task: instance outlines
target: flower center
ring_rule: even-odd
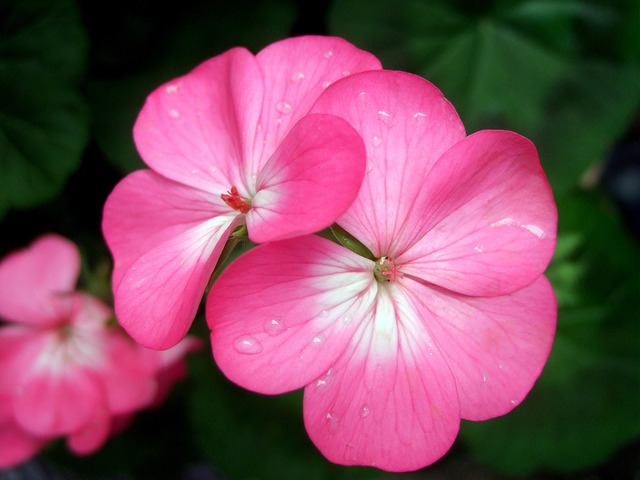
[[[221,198],[227,205],[236,210],[242,213],[247,213],[251,207],[251,203],[250,200],[244,197],[240,196],[236,187],[232,186],[230,190],[225,194],[221,194]]]
[[[403,278],[403,273],[400,272],[401,266],[396,266],[393,259],[388,257],[381,257],[376,263],[374,269],[374,275],[376,279],[380,282],[389,282],[391,283],[396,281],[400,278]]]

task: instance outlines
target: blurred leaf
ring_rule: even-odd
[[[381,472],[372,468],[339,466],[331,463],[320,454],[310,441],[305,431],[302,415],[302,390],[274,397],[261,395],[241,389],[225,379],[216,367],[210,353],[208,357],[201,355],[193,358],[191,373],[194,383],[191,398],[192,423],[203,452],[222,474],[236,480],[252,479],[271,480],[302,478],[306,480],[380,478]]]
[[[473,9],[468,2],[405,0],[392,4],[380,0],[372,3],[365,0],[338,0],[333,8],[332,24],[336,32],[379,55],[386,68],[409,69],[435,83],[455,106],[469,129],[474,130],[488,123],[503,122],[531,128],[542,116],[543,100],[556,80],[565,74],[568,68],[563,58],[572,51],[570,15],[573,9],[571,1],[550,2],[537,0],[493,3]],[[388,45],[402,46],[407,52],[399,58],[410,60],[403,65],[395,61],[393,51],[387,52]],[[372,34],[376,31],[387,31],[387,38],[376,41]]]
[[[392,3],[381,0],[336,0],[330,15],[331,32],[342,36],[377,55],[386,68],[406,70],[419,74],[438,86],[457,109],[469,132],[484,128],[508,128],[527,136],[537,145],[550,182],[556,194],[567,192],[577,185],[586,168],[602,159],[615,140],[622,135],[640,106],[637,24],[638,2],[634,0],[617,0],[613,2],[566,0],[466,1],[458,0],[404,0]]]
[[[567,192],[578,184],[588,167],[602,162],[613,145],[625,131],[640,107],[640,73],[637,66],[582,62],[571,77],[558,86],[548,102],[546,122],[536,131],[535,140],[545,172],[556,194]]]
[[[120,9],[114,10],[110,3],[92,12],[97,22],[102,23],[104,14],[112,15],[110,27],[96,41],[98,48],[96,56],[102,60],[88,86],[89,97],[95,113],[95,133],[98,144],[111,164],[125,174],[145,166],[136,151],[132,136],[132,128],[147,96],[157,87],[168,80],[187,73],[201,63],[235,46],[243,46],[255,53],[268,44],[287,36],[295,18],[295,10],[290,0],[240,0],[235,2],[215,1],[197,1],[182,5],[180,9],[165,11],[151,3],[144,9],[140,9],[140,2],[121,1]],[[115,42],[123,28],[128,34],[127,41]],[[165,15],[160,18],[149,18],[150,15]]]
[[[88,109],[78,87],[86,66],[88,41],[74,0],[49,1],[45,0],[29,0],[19,1],[3,0],[0,4],[0,140],[0,219],[11,208],[27,208],[49,200],[62,189],[68,177],[79,165],[88,139],[89,123]]]
[[[616,450],[639,435],[638,408],[640,404],[640,288],[640,252],[638,246],[621,226],[610,204],[595,194],[583,194],[559,201],[560,219],[557,254],[546,273],[558,294],[559,310],[557,331],[550,357],[540,378],[525,401],[512,412],[502,417],[484,422],[464,422],[461,434],[473,453],[486,464],[505,472],[523,474],[538,470],[568,471],[597,465],[609,458]]]

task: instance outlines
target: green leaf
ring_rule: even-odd
[[[637,416],[640,399],[640,280],[640,253],[638,247],[621,226],[610,204],[595,194],[581,194],[559,202],[560,219],[557,254],[547,272],[558,296],[559,308],[557,332],[550,357],[541,376],[526,400],[508,415],[484,422],[463,422],[461,435],[473,454],[485,463],[501,471],[513,474],[526,474],[538,470],[570,471],[595,466],[606,460],[620,447],[640,435],[640,427]]]
[[[403,0],[391,3],[380,0],[336,0],[330,15],[331,32],[343,36],[378,56],[386,68],[406,70],[421,75],[438,86],[457,109],[469,132],[484,128],[506,128],[525,135],[537,145],[547,175],[555,194],[566,193],[577,185],[588,167],[603,160],[608,148],[623,134],[640,104],[637,22],[638,2],[630,0],[619,0],[615,2],[563,0],[505,0],[490,2],[468,2],[452,0]]]
[[[94,41],[100,47],[95,56],[105,59],[100,74],[92,77],[88,86],[89,99],[95,112],[95,133],[98,144],[110,164],[125,174],[137,169],[146,167],[136,151],[132,135],[133,126],[147,96],[162,83],[187,73],[201,63],[235,46],[243,46],[255,53],[270,43],[287,36],[295,18],[295,10],[290,0],[260,1],[241,0],[234,2],[195,2],[185,4],[167,19],[148,19],[148,12],[138,12],[134,6],[124,1],[113,20],[114,25]],[[137,36],[130,32],[130,44],[118,46],[116,39],[121,36],[120,31],[132,24],[132,17],[135,21]],[[116,63],[114,59],[126,58],[128,62]],[[139,52],[132,60],[130,51]],[[148,49],[153,49],[153,56],[148,55]]]
[[[47,201],[60,192],[69,176],[79,165],[89,137],[89,116],[87,106],[78,88],[86,66],[88,43],[76,4],[71,0],[51,2],[44,0],[6,1],[0,2],[0,137],[0,219],[11,208],[28,208]]]

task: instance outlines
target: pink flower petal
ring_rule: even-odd
[[[455,377],[461,404],[461,417],[470,420],[483,420],[507,413],[522,401],[539,375],[548,357],[555,332],[557,306],[552,287],[545,277],[541,276],[534,283],[510,295],[487,298],[466,297],[455,293],[425,286],[413,281],[407,281],[405,292],[427,328],[433,336],[434,342],[444,355]]]
[[[10,325],[0,328],[0,396],[5,395],[12,396],[19,392],[22,383],[25,379],[25,374],[31,370],[36,363],[40,354],[51,341],[52,337],[50,331],[43,329],[38,329],[21,325]]]
[[[359,327],[347,349],[325,375],[305,389],[304,402],[305,426],[313,442],[328,459],[336,463],[351,465],[368,465],[392,471],[415,470],[436,461],[450,448],[458,432],[460,416],[455,381],[447,364],[417,315],[397,288],[380,285],[377,290],[375,309],[366,317],[359,319]]]
[[[555,248],[557,213],[550,188],[542,171],[535,148],[529,140],[513,132],[485,130],[475,133],[456,144],[441,157],[431,171],[414,203],[412,221],[403,229],[401,244],[408,247],[395,259],[397,264],[402,264],[405,275],[412,275],[441,286],[467,295],[490,296],[511,293],[531,283],[542,274],[549,262]]]
[[[187,336],[180,343],[168,350],[160,352],[156,352],[160,357],[160,369],[156,373],[157,388],[153,400],[148,404],[148,408],[152,408],[160,405],[168,396],[172,388],[177,382],[187,376],[188,372],[188,365],[185,357],[187,353],[194,352],[202,348],[203,343],[199,338]]]
[[[191,72],[156,89],[148,98],[134,126],[134,138],[139,152],[145,162],[159,174],[183,184],[218,195],[225,193],[233,184],[239,188],[246,183],[243,166],[245,151],[243,137],[248,130],[255,130],[262,105],[263,89],[262,73],[254,56],[244,48],[234,48],[201,64]]]
[[[295,123],[306,114],[313,103],[326,87],[349,74],[369,70],[381,70],[381,64],[373,55],[357,48],[343,39],[334,37],[312,36],[302,36],[283,40],[270,45],[255,55],[264,76],[265,87],[262,108],[258,124],[261,128],[246,130],[246,151],[252,153],[246,157],[248,171],[258,172],[273,153]]]
[[[259,174],[256,194],[246,219],[249,236],[256,243],[283,239],[316,232],[331,225],[350,205],[358,193],[364,172],[366,161],[365,150],[359,135],[349,124],[340,118],[328,115],[308,115],[297,123]]]
[[[463,126],[454,109],[437,88],[422,78],[403,72],[380,71],[356,74],[337,82],[324,92],[312,109],[311,113],[327,113],[343,117],[362,135],[367,152],[367,171],[359,195],[349,210],[338,220],[338,224],[362,242],[377,256],[393,256],[397,250],[396,239],[399,234],[412,219],[413,200],[419,195],[429,171],[442,153],[465,136]]]
[[[104,205],[103,232],[115,259],[113,277],[116,316],[121,324],[136,341],[148,347],[164,349],[175,345],[184,335],[191,324],[211,274],[229,234],[239,221],[236,212],[228,213],[229,208],[220,200],[218,205],[212,202],[212,194],[185,187],[147,171],[139,171],[130,175],[118,184]]]
[[[105,388],[105,394],[109,412],[113,414],[121,414],[128,413],[147,406],[154,397],[157,389],[157,384],[155,376],[160,364],[160,356],[159,352],[143,348],[133,342],[120,331],[112,330],[105,335],[105,341],[108,346],[108,358],[100,372],[100,376]]]
[[[151,171],[145,170],[132,173],[123,179],[114,189],[105,203],[102,227],[105,238],[114,258],[113,285],[117,285],[124,274],[137,259],[150,250],[217,216],[229,215],[231,209],[224,204],[219,195],[187,187],[164,178]]]
[[[29,372],[21,386],[21,393],[14,398],[14,405],[15,417],[20,426],[32,434],[42,436],[51,436],[66,435],[80,428],[88,422],[102,405],[104,393],[100,384],[94,375],[84,368],[68,363],[61,364],[56,363],[52,365],[42,365],[40,369]]]
[[[48,438],[34,436],[22,429],[13,419],[11,402],[9,398],[0,394],[0,469],[16,466],[34,456],[47,443]]]
[[[4,258],[0,264],[0,318],[11,321],[44,326],[57,324],[64,320],[71,310],[71,302],[67,295],[73,291],[80,271],[80,257],[76,246],[68,240],[57,235],[50,234],[40,237],[27,248],[15,252]]]
[[[102,407],[97,409],[94,414],[85,425],[70,434],[67,439],[67,444],[70,450],[78,455],[86,455],[94,452],[104,445],[111,431],[111,419],[107,407]]]
[[[69,319],[69,324],[86,331],[90,331],[101,332],[106,326],[108,320],[113,317],[113,311],[99,299],[89,294],[82,292],[73,293],[73,303],[72,312]]]
[[[372,274],[373,262],[358,256],[340,246],[320,237],[308,236],[261,245],[241,256],[228,267],[214,284],[207,300],[206,317],[212,332],[213,354],[218,365],[231,380],[244,387],[262,393],[280,393],[302,387],[323,374],[343,351],[357,327],[356,316],[370,308],[373,299],[369,291],[375,281]]]

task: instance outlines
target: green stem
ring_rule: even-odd
[[[331,232],[339,244],[359,255],[376,262],[376,257],[371,252],[371,251],[353,236],[337,224],[330,225]]]

